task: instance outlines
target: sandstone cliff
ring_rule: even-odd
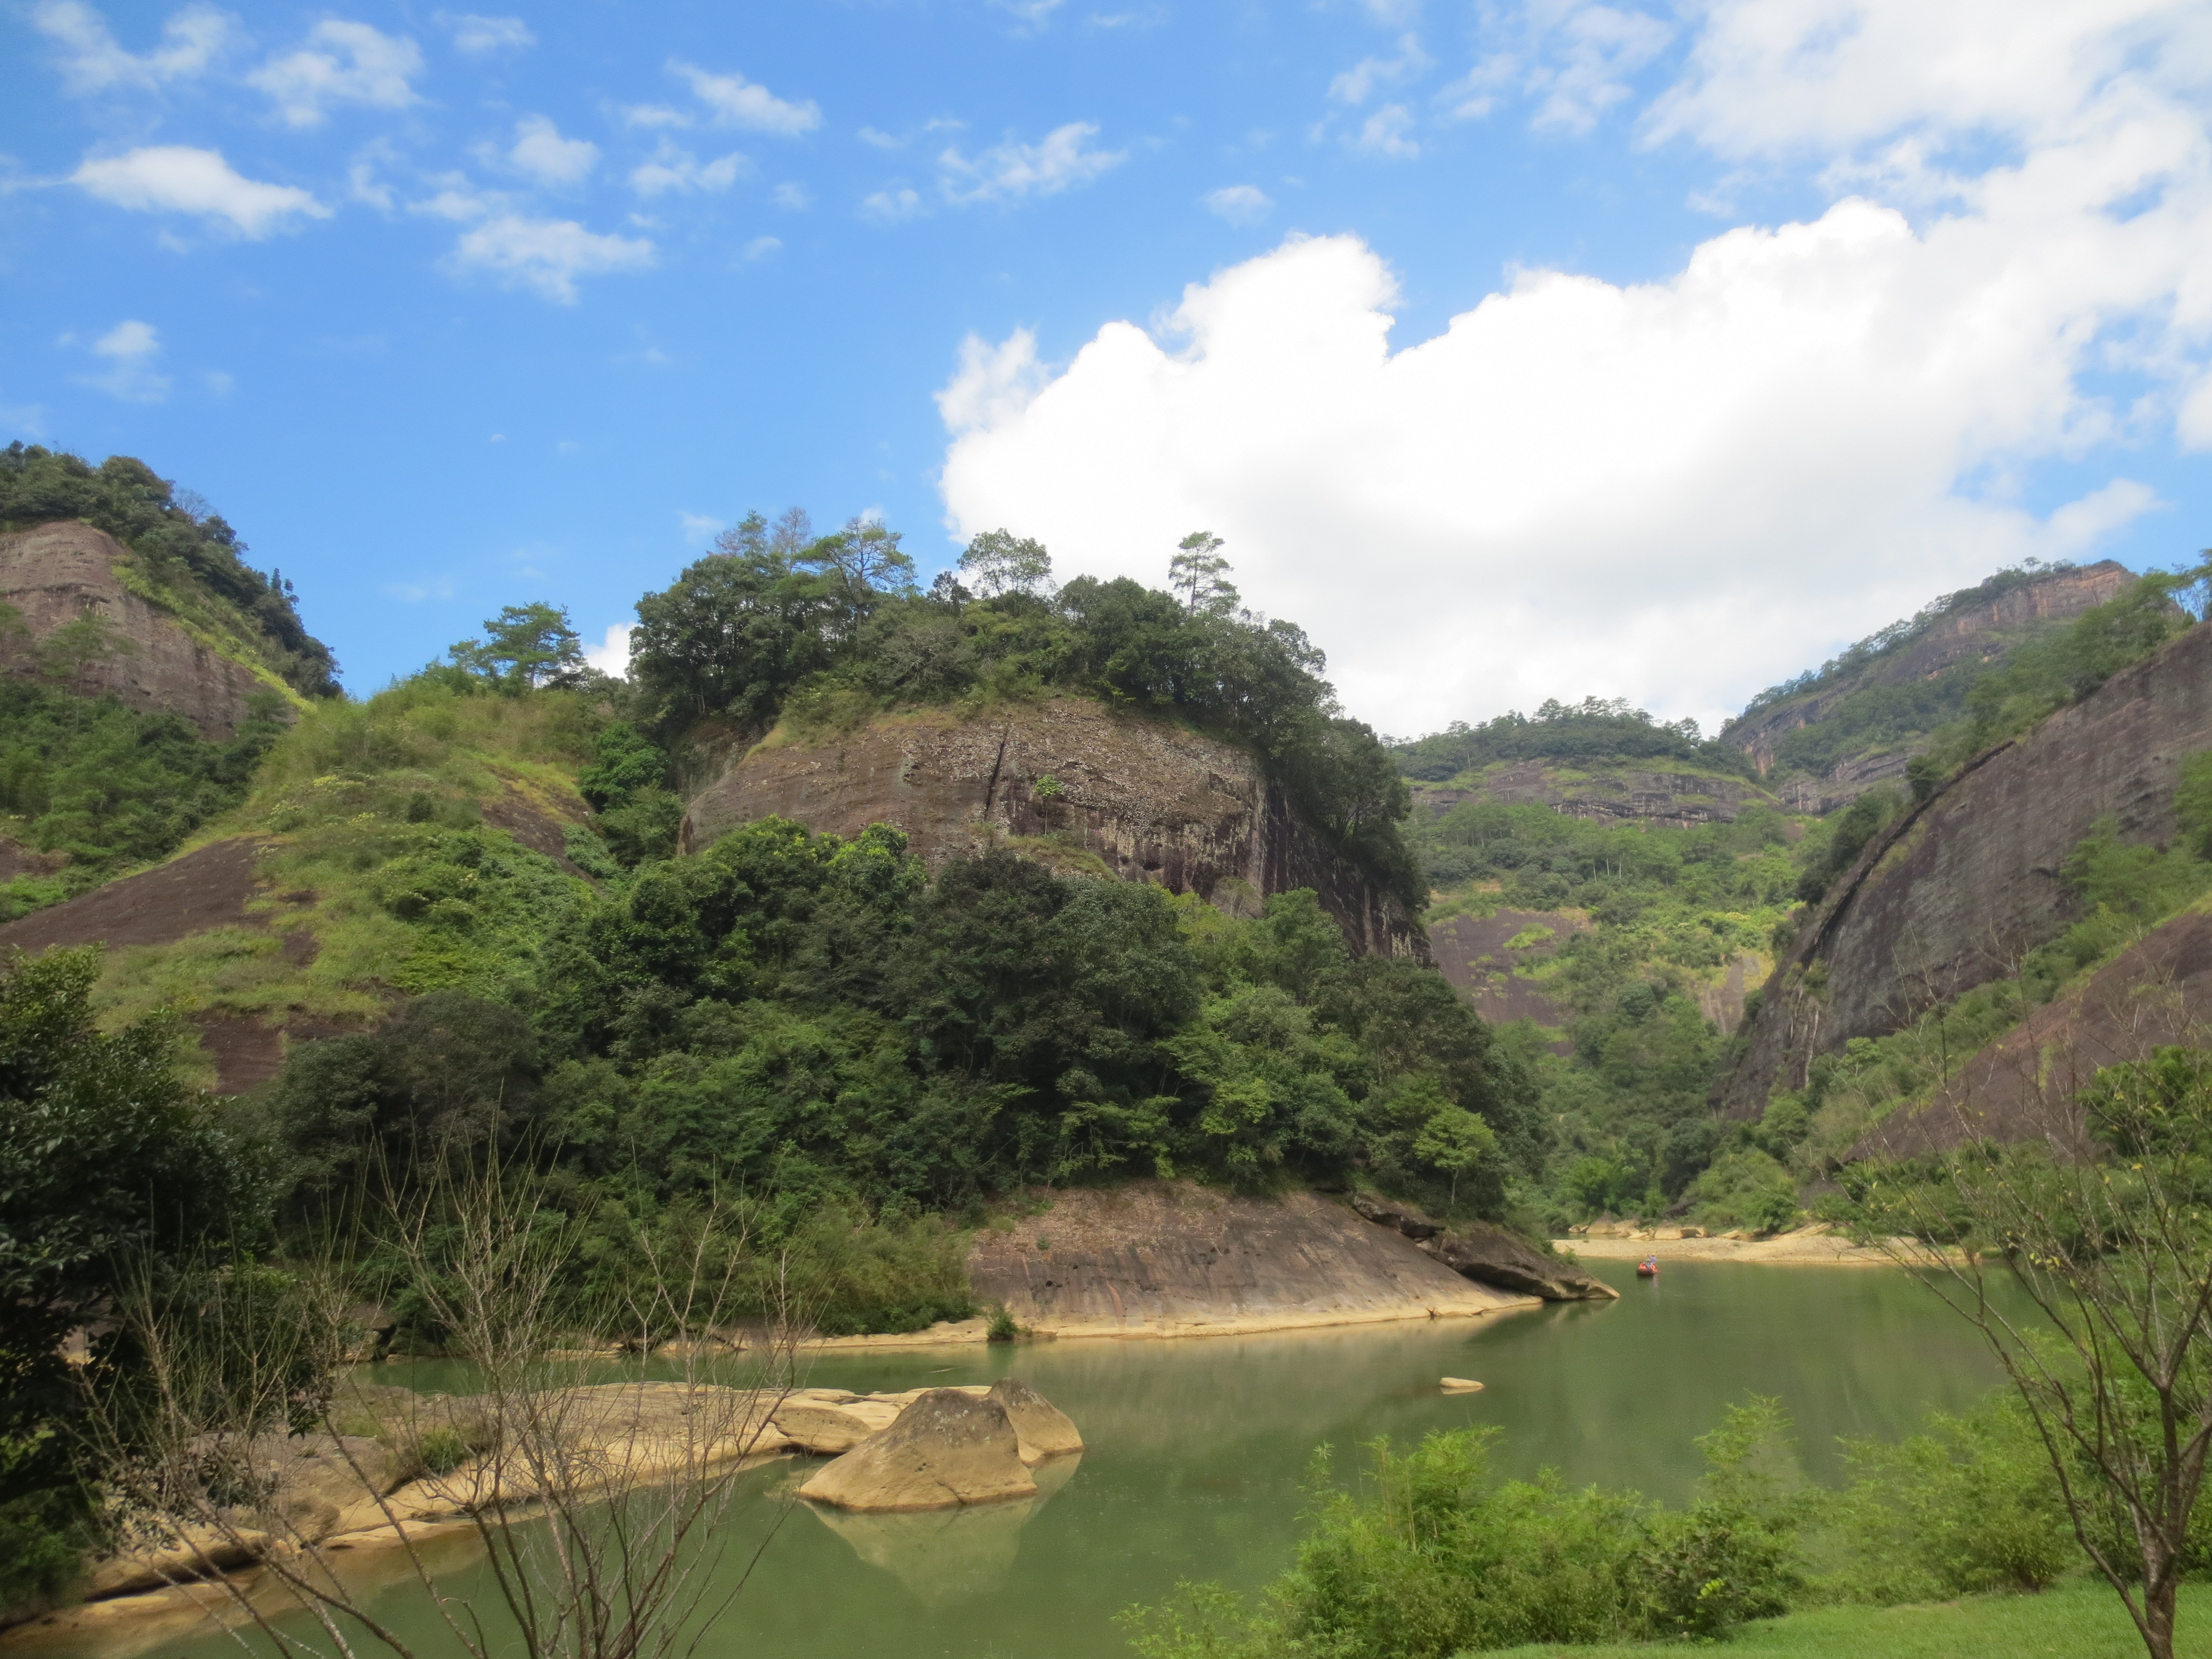
[[[1089,700],[1060,697],[964,720],[949,711],[929,710],[883,717],[851,733],[811,741],[782,741],[781,732],[744,754],[690,802],[679,843],[684,851],[701,848],[732,827],[769,815],[786,816],[817,831],[852,835],[872,822],[896,824],[933,871],[951,856],[1000,842],[1064,868],[1194,892],[1233,914],[1254,914],[1267,894],[1311,887],[1358,951],[1425,955],[1420,927],[1405,908],[1303,823],[1250,752],[1170,721],[1118,714]]]
[[[1531,760],[1494,763],[1463,782],[1449,784],[1414,783],[1410,786],[1416,811],[1445,811],[1468,799],[1492,799],[1508,804],[1535,803],[1549,806],[1566,816],[1605,822],[1639,823],[1680,828],[1734,821],[1748,805],[1780,805],[1778,798],[1755,782],[1694,767],[1607,762],[1594,765]]]
[[[1775,1086],[1802,1086],[1810,1059],[1858,1036],[1887,1034],[1936,1003],[2014,970],[2024,953],[2054,937],[2080,913],[2057,874],[2062,862],[2101,817],[2113,817],[2127,842],[2162,843],[2174,832],[2172,797],[2180,759],[2212,745],[2212,627],[2198,625],[2027,735],[1990,750],[1876,840],[1811,916],[1768,981],[1746,1031],[1743,1056],[1718,1093],[1729,1115],[1756,1117]]]
[[[188,627],[171,611],[133,591],[123,576],[131,556],[116,539],[85,523],[65,520],[0,537],[0,601],[21,613],[22,631],[0,632],[0,673],[23,678],[51,668],[46,648],[61,629],[84,618],[93,619],[103,638],[95,650],[81,654],[64,684],[88,695],[112,694],[132,709],[176,713],[209,738],[228,738],[246,717],[248,698],[258,690],[284,690],[283,682]]]
[[[1270,1199],[1237,1195],[1181,1182],[1138,1180],[1105,1189],[1079,1188],[1054,1193],[1052,1207],[1006,1230],[978,1232],[968,1263],[977,1302],[1006,1306],[1021,1325],[1043,1333],[1067,1336],[1134,1337],[1219,1334],[1486,1314],[1537,1304],[1534,1297],[1466,1279],[1395,1230],[1365,1222],[1343,1204],[1304,1191]]]
[[[1994,662],[2023,640],[2071,620],[2113,598],[2133,577],[2124,567],[2110,559],[2081,568],[2056,571],[1989,598],[1955,604],[1904,643],[1803,693],[1750,713],[1724,727],[1718,738],[1749,754],[1764,778],[1777,763],[1776,744],[1789,732],[1819,723],[1847,697],[1869,688],[1906,685],[1931,679],[1965,662]],[[1847,757],[1826,769],[1819,780],[1796,780],[1784,790],[1793,810],[1826,811],[1845,804],[1875,784],[1901,777],[1911,744]]]

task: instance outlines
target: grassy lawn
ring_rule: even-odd
[[[2146,1651],[2115,1595],[2102,1584],[2073,1584],[2036,1596],[1999,1595],[1929,1606],[1823,1608],[1746,1627],[1716,1650],[1733,1659],[2139,1659]],[[2212,1588],[2184,1589],[2175,1652],[2192,1659],[2212,1659]],[[1491,1656],[1489,1659],[1650,1659],[1674,1645],[1590,1647],[1527,1646]]]

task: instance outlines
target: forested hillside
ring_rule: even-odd
[[[143,643],[84,590],[58,595],[40,570],[10,567],[12,592],[42,600],[43,617],[29,617],[0,590],[0,923],[89,889],[127,869],[165,858],[200,827],[243,798],[259,758],[305,701],[337,696],[332,657],[302,626],[289,583],[245,563],[246,545],[222,517],[129,457],[112,457],[96,469],[76,456],[16,443],[0,452],[0,542],[37,526],[81,520],[118,538],[123,560],[108,575],[197,648],[246,670],[240,715],[210,734],[153,696],[125,699],[101,684],[103,665],[143,654]],[[53,609],[58,596],[81,607],[64,616]]]

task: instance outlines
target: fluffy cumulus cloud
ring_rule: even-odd
[[[117,156],[86,159],[70,176],[70,181],[100,199],[128,210],[184,213],[217,222],[252,240],[264,237],[300,216],[328,218],[331,210],[304,189],[252,179],[239,174],[219,152],[182,146],[142,147]]]
[[[386,35],[369,24],[329,18],[315,25],[302,46],[273,57],[246,78],[276,101],[281,118],[295,128],[319,126],[333,106],[349,104],[380,108],[403,108],[418,100],[410,82],[423,69],[421,51],[411,39]]]
[[[572,185],[580,184],[588,178],[599,158],[599,149],[587,140],[564,138],[550,118],[535,115],[524,118],[517,123],[515,141],[507,155],[512,166],[546,185]]]
[[[448,258],[448,267],[457,274],[485,274],[507,285],[526,288],[558,303],[573,304],[577,299],[579,277],[645,270],[655,264],[656,250],[651,240],[592,232],[576,222],[535,219],[514,212],[499,212],[463,233]],[[460,211],[444,211],[444,216],[465,217]]]
[[[1802,222],[1735,228],[1703,243],[1669,279],[1624,286],[1558,270],[1522,270],[1424,342],[1391,343],[1394,279],[1383,258],[1353,237],[1297,240],[1193,287],[1156,330],[1109,323],[1062,367],[1042,364],[1029,336],[969,343],[939,404],[952,434],[942,485],[956,534],[1003,525],[1047,541],[1062,568],[1160,579],[1175,541],[1196,527],[1224,535],[1248,600],[1312,627],[1350,706],[1389,729],[1408,732],[1561,696],[1620,695],[1711,720],[1846,640],[2021,557],[2096,556],[2100,539],[2157,504],[2127,473],[2132,444],[2212,440],[2212,150],[2199,79],[2212,70],[2212,34],[2201,8],[2067,3],[2022,11],[1972,0],[1725,0],[1707,9],[1684,77],[1643,114],[1651,134],[1696,142],[1724,163],[1790,150],[1832,183],[1833,205]],[[2067,464],[2077,498],[2033,512],[2016,492],[2045,460]]]
[[[189,4],[166,20],[159,45],[137,54],[119,45],[101,14],[80,0],[45,0],[30,9],[32,25],[59,47],[64,82],[75,94],[97,94],[116,89],[148,90],[197,76],[209,68],[228,44],[233,35],[233,21],[210,4]]]
[[[583,655],[588,665],[600,672],[617,678],[625,677],[631,653],[631,626],[618,623],[608,626],[600,644],[584,646]]]
[[[652,156],[634,168],[628,178],[632,190],[641,196],[654,197],[674,191],[684,192],[698,191],[714,193],[726,191],[750,168],[748,158],[736,151],[704,163],[693,154],[663,139]]]

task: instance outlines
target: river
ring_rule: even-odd
[[[806,1382],[864,1391],[987,1381],[1010,1370],[1030,1382],[1075,1419],[1090,1447],[1067,1485],[1041,1504],[846,1522],[844,1532],[799,1505],[769,1543],[754,1577],[699,1649],[702,1659],[882,1659],[882,1655],[1121,1659],[1129,1652],[1113,1616],[1131,1603],[1163,1599],[1182,1577],[1255,1589],[1284,1568],[1299,1530],[1300,1481],[1316,1445],[1334,1444],[1344,1468],[1359,1442],[1474,1423],[1502,1428],[1501,1465],[1513,1474],[1554,1465],[1570,1478],[1683,1499],[1701,1467],[1692,1441],[1748,1393],[1778,1395],[1796,1423],[1811,1474],[1837,1477],[1836,1437],[1906,1433],[1932,1408],[1960,1408],[1999,1380],[1978,1337],[1904,1274],[1892,1270],[1679,1262],[1644,1283],[1623,1263],[1594,1268],[1625,1292],[1618,1304],[1557,1306],[1489,1318],[1213,1340],[1055,1342],[979,1350],[912,1350],[818,1358]],[[808,1465],[781,1463],[744,1476],[755,1514]],[[392,1591],[391,1616],[441,1654],[429,1620]],[[161,1653],[197,1659],[238,1651],[227,1638],[166,1644]],[[1444,1374],[1483,1380],[1484,1393],[1443,1396],[1437,1385]],[[468,1596],[477,1570],[460,1566],[447,1583]]]

